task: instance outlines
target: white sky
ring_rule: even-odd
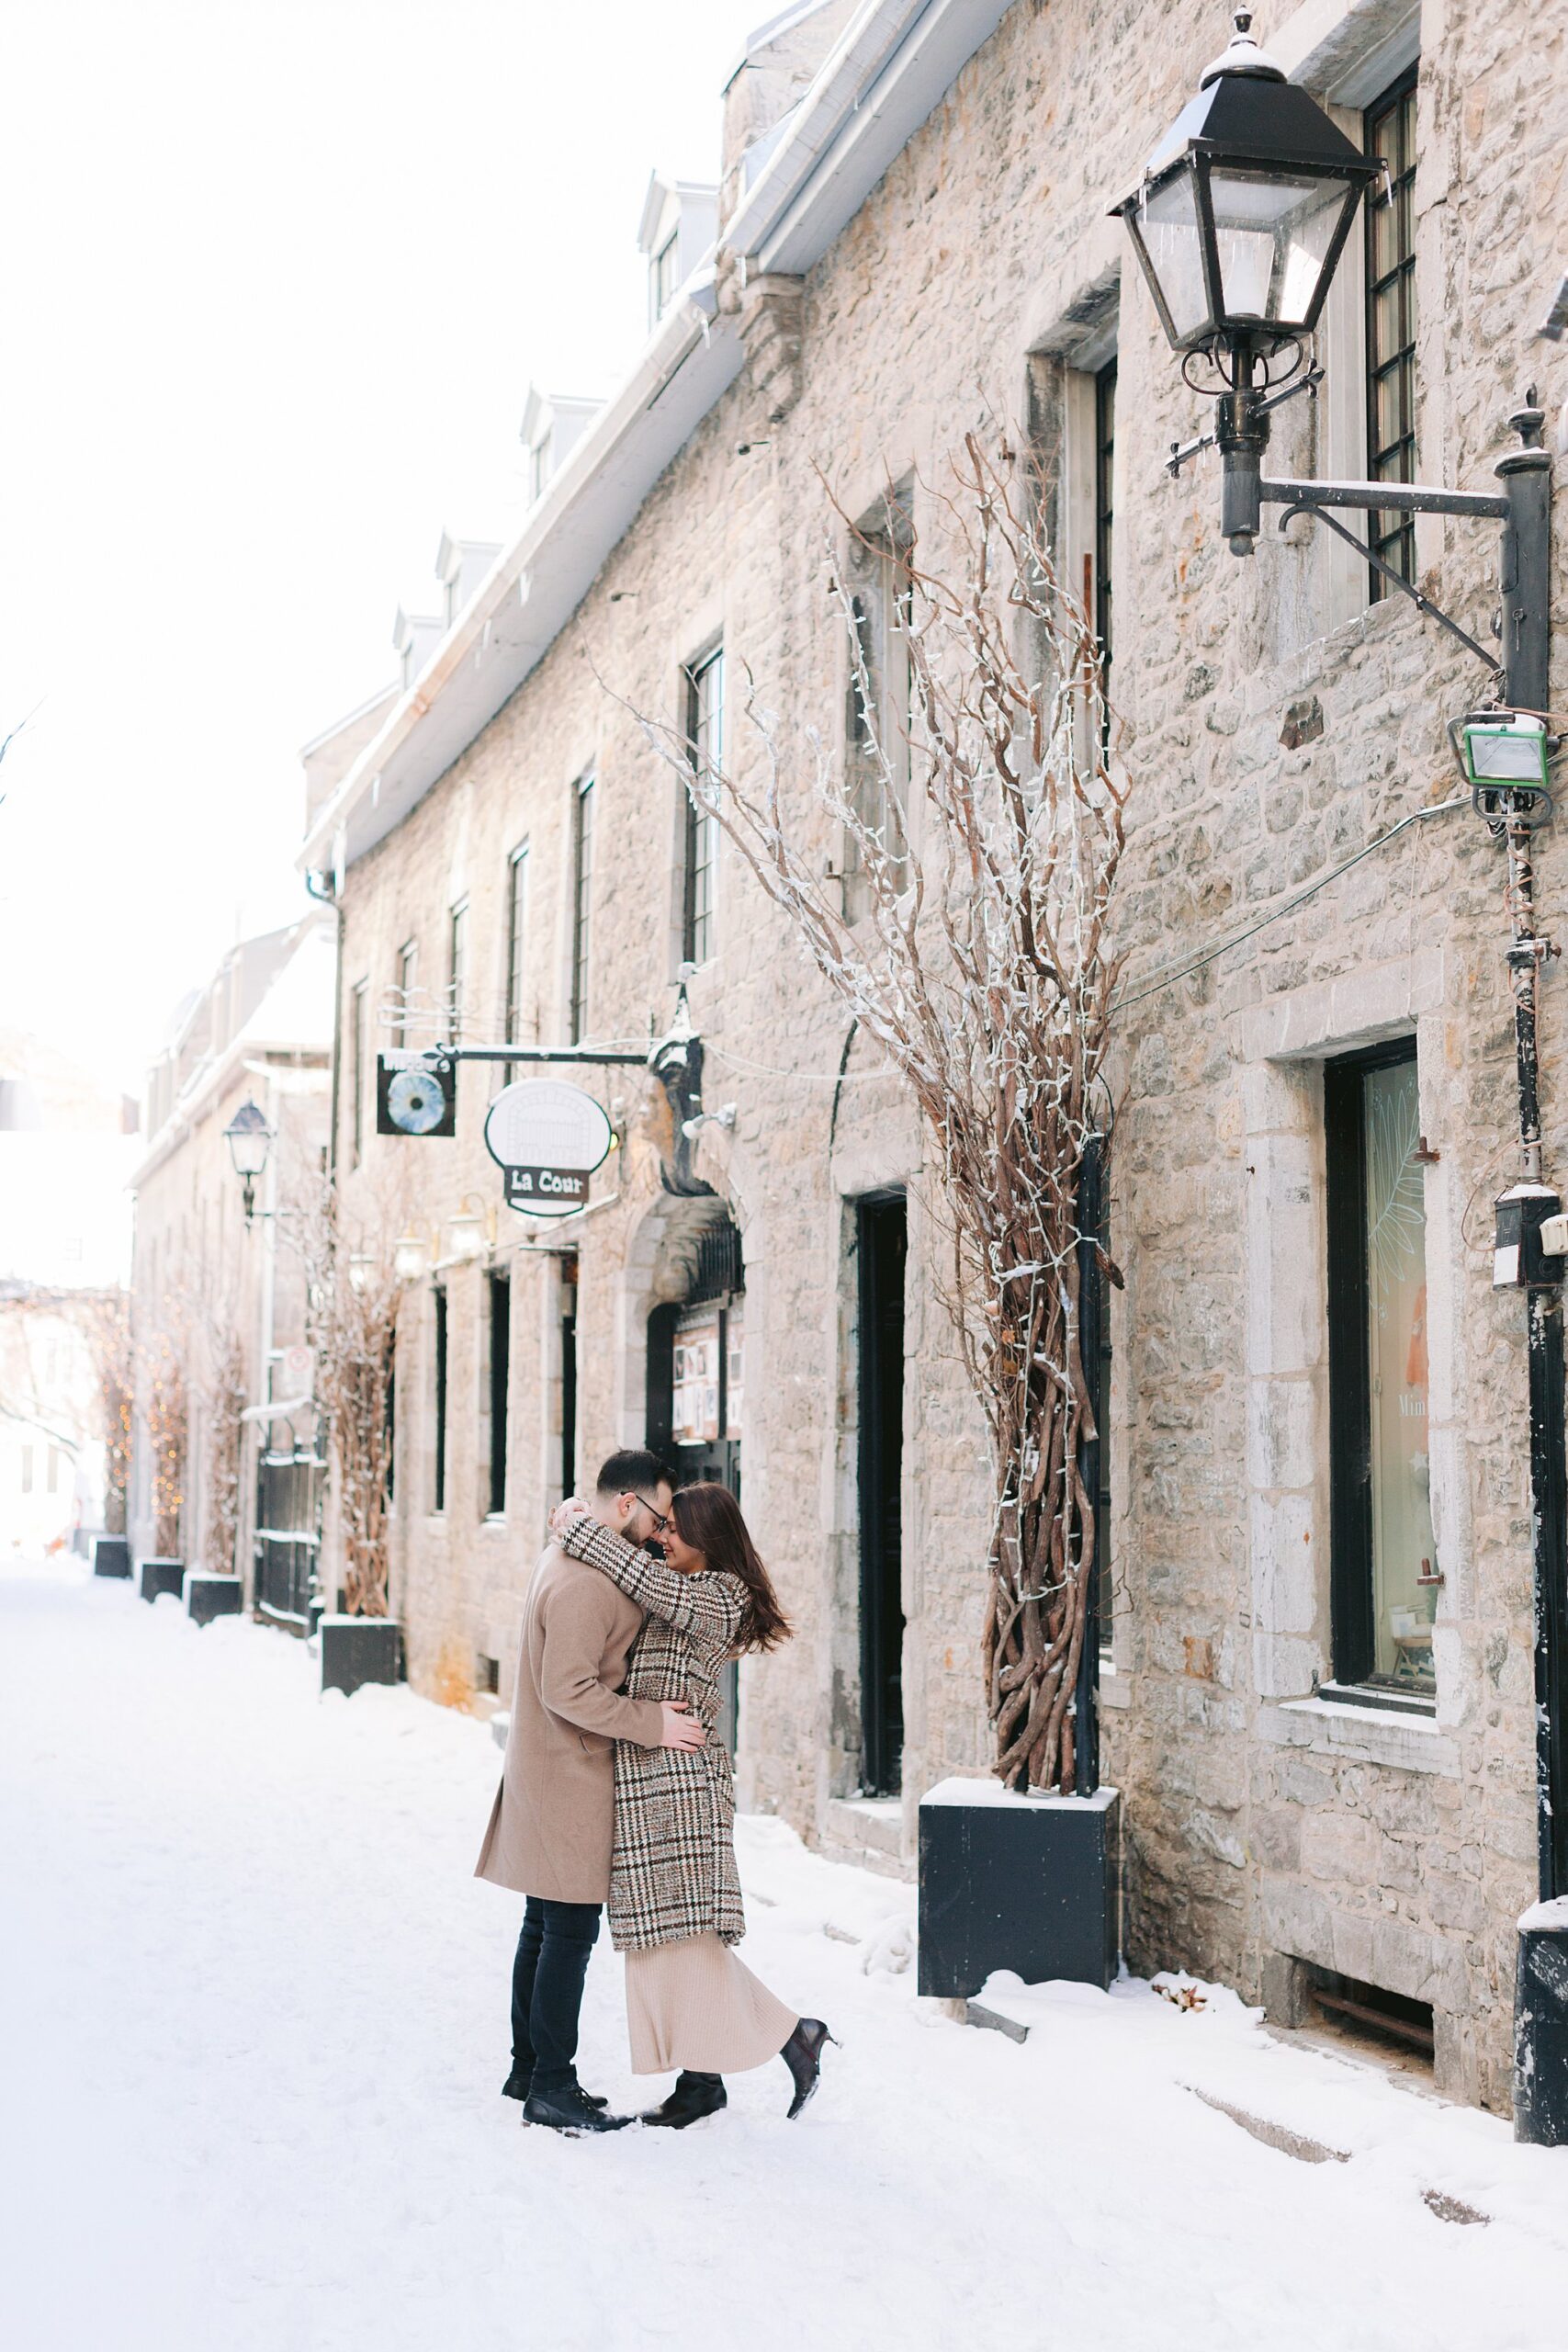
[[[6,221],[5,380],[0,395],[0,735],[34,712],[0,769],[0,1020],[29,1027],[133,1091],[173,1007],[239,933],[288,919],[304,902],[290,866],[302,808],[297,747],[392,676],[395,606],[434,610],[433,560],[441,529],[500,538],[517,513],[525,389],[607,390],[644,340],[646,288],[634,238],[649,169],[716,178],[722,81],[766,0],[17,0],[7,13],[0,215]]]

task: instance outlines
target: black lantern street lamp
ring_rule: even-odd
[[[1363,187],[1378,177],[1382,167],[1358,151],[1304,90],[1292,85],[1252,37],[1250,11],[1241,9],[1229,48],[1204,71],[1198,92],[1149,157],[1141,187],[1115,209],[1125,220],[1168,338],[1178,350],[1262,358],[1313,332]]]
[[[1562,746],[1549,729],[1551,463],[1533,389],[1509,420],[1521,443],[1496,462],[1497,490],[1468,492],[1410,483],[1269,479],[1261,470],[1274,409],[1322,378],[1307,349],[1359,199],[1382,174],[1257,44],[1243,6],[1229,48],[1202,75],[1199,92],[1152,152],[1139,187],[1117,206],[1187,381],[1216,394],[1214,430],[1170,449],[1169,473],[1213,447],[1223,459],[1222,528],[1236,556],[1253,553],[1266,503],[1322,523],[1480,660],[1491,675],[1494,701],[1455,721],[1450,732],[1477,810],[1506,847],[1520,1159],[1518,1181],[1498,1199],[1494,1285],[1526,1291],[1535,1589],[1539,1878],[1543,1903],[1568,1894],[1568,1432],[1565,1429],[1563,1298],[1568,1226],[1558,1193],[1542,1181],[1536,1005],[1541,965],[1552,948],[1535,928],[1532,834],[1552,818],[1550,767]],[[1473,517],[1500,524],[1500,653],[1489,651],[1342,524],[1334,509]],[[1568,2144],[1568,1932],[1551,1911],[1547,1924],[1522,1922],[1516,2025],[1516,2130],[1521,2138]]]
[[[247,1225],[253,1221],[254,1182],[265,1170],[274,1135],[263,1113],[252,1099],[245,1100],[224,1132],[235,1170],[242,1181],[244,1218]]]

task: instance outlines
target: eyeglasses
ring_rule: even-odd
[[[672,1516],[660,1513],[648,1498],[637,1494],[634,1498],[639,1502],[651,1518],[655,1533],[661,1535],[667,1532],[675,1524]]]

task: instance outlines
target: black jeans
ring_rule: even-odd
[[[558,2091],[574,2080],[581,2004],[590,1954],[599,1931],[602,1905],[576,1905],[528,1896],[514,1962],[511,2002],[513,2068],[532,2075],[534,2087],[542,2094]]]

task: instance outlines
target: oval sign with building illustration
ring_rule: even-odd
[[[612,1124],[602,1105],[582,1089],[563,1081],[544,1080],[519,1082],[503,1089],[490,1107],[483,1132],[487,1149],[502,1170],[507,1204],[525,1215],[548,1217],[571,1215],[588,1204],[591,1176],[608,1155],[613,1140]]]

